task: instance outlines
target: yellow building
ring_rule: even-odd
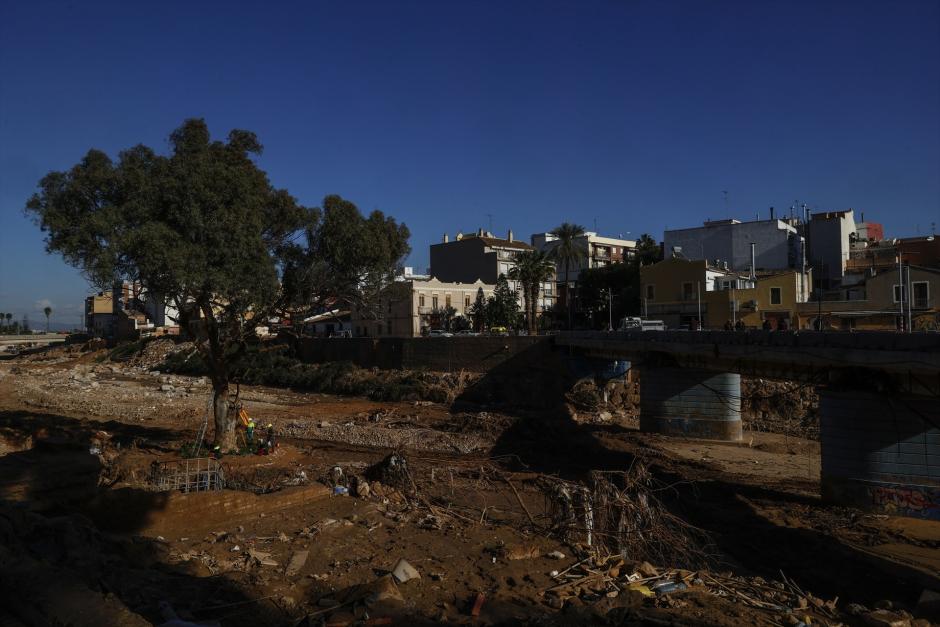
[[[806,300],[807,287],[812,282],[797,271],[785,271],[764,274],[754,279],[723,267],[710,266],[706,261],[673,258],[641,268],[641,297],[644,317],[662,320],[670,328],[694,328],[700,319],[704,328],[721,329],[728,323],[734,325],[740,321],[748,328],[761,328],[766,320],[776,329],[783,319],[792,328],[798,303]]]
[[[896,330],[905,327],[909,309],[911,328],[915,330],[940,330],[940,269],[904,265],[904,281],[901,281],[897,267],[870,270],[863,283],[840,290],[835,300],[828,293],[821,302],[814,300],[800,304],[798,308],[799,328],[811,329],[817,327],[817,319],[823,330]]]

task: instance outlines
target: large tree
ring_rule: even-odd
[[[530,335],[536,335],[538,330],[536,313],[537,311],[538,297],[542,284],[552,278],[555,269],[554,262],[550,260],[544,252],[535,250],[526,250],[515,254],[514,265],[509,272],[509,278],[521,284],[524,304],[525,316],[527,323],[527,330]]]
[[[394,271],[408,251],[408,229],[376,211],[365,219],[352,204],[334,195],[326,198],[322,209],[302,207],[286,190],[274,188],[255,160],[263,148],[254,133],[233,129],[225,141],[212,140],[205,121],[191,118],[170,135],[170,154],[161,155],[141,144],[120,153],[116,163],[101,151],[91,150],[71,170],[46,174],[27,206],[46,235],[47,251],[60,253],[66,261],[82,270],[93,285],[104,288],[124,279],[139,282],[151,297],[160,298],[177,308],[181,328],[195,335],[196,345],[206,361],[214,392],[214,444],[227,451],[234,448],[235,415],[229,408],[230,366],[256,334],[254,329],[275,315],[296,314],[325,303],[366,301]]]
[[[549,251],[550,257],[564,268],[564,278],[566,302],[568,314],[568,329],[572,329],[572,321],[574,301],[573,294],[570,284],[570,266],[578,265],[587,258],[588,252],[587,247],[582,244],[581,238],[585,233],[584,226],[572,223],[564,222],[550,232],[556,239]]]
[[[474,332],[482,332],[486,324],[486,297],[481,286],[477,292],[475,300],[471,306],[469,312],[473,325]]]
[[[487,326],[492,327],[497,326],[511,328],[515,326],[519,311],[517,293],[511,289],[505,275],[500,274],[497,279],[493,295],[487,300],[486,309]]]

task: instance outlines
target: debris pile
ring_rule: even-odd
[[[777,381],[758,378],[742,377],[741,382],[742,419],[746,430],[778,433],[815,440],[819,440],[819,419],[818,415],[819,399],[815,386],[791,381]]]
[[[647,562],[628,561],[615,556],[600,558],[589,555],[561,571],[551,573],[556,584],[544,590],[543,599],[546,604],[557,609],[564,607],[573,597],[584,603],[595,603],[605,598],[611,599],[626,594],[640,595],[646,604],[658,607],[679,608],[689,605],[684,595],[706,594],[715,596],[759,610],[779,615],[774,622],[797,625],[838,623],[840,615],[837,605],[839,599],[823,600],[805,591],[781,572],[781,581],[767,581],[760,577],[735,576],[728,572],[719,574],[708,570],[660,569]]]
[[[577,546],[582,546],[596,554],[616,555],[625,559],[675,564],[690,568],[706,566],[712,561],[707,549],[713,545],[708,534],[671,513],[654,495],[655,480],[644,464],[637,462],[627,471],[592,471],[589,484],[546,478],[542,478],[542,486],[547,498],[546,508],[552,520],[552,530],[568,543]]]

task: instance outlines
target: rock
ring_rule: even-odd
[[[862,616],[863,622],[872,627],[911,627],[910,620],[896,613],[884,609],[880,609],[869,613]]]
[[[392,574],[401,584],[414,579],[420,578],[420,573],[408,562],[403,558],[398,561],[393,569]]]
[[[378,481],[373,481],[371,484],[371,493],[380,498],[385,496],[385,490],[382,484]]]
[[[175,388],[172,385],[168,384],[162,384],[160,387],[160,391],[165,392],[173,392]]]
[[[637,570],[643,577],[656,577],[660,575],[657,569],[647,562],[643,561],[638,567]]]
[[[338,601],[332,598],[327,597],[323,597],[316,602],[319,607],[334,607],[339,605]]]
[[[389,601],[400,602],[404,602],[404,599],[395,582],[394,578],[389,574],[378,579],[367,587],[367,591],[366,602],[371,604]]]
[[[548,605],[554,609],[562,609],[564,606],[564,599],[558,596],[548,596],[546,601]]]
[[[356,496],[360,498],[369,498],[371,493],[371,489],[369,483],[363,479],[357,478],[355,483],[356,491]]]
[[[300,551],[294,552],[291,557],[285,572],[286,575],[290,576],[298,574],[305,564],[309,555],[309,550]]]
[[[284,533],[283,532],[279,532],[278,536],[278,540],[282,542],[289,542],[290,538]]]
[[[560,560],[565,558],[565,554],[561,552],[556,550],[549,553],[546,556],[552,559]]]
[[[267,552],[264,552],[253,549],[248,549],[248,553],[251,558],[257,560],[261,565],[268,566],[278,566],[278,563],[270,557],[271,554]]]
[[[852,616],[860,616],[869,612],[868,608],[864,606],[857,603],[849,603],[845,608],[845,612]]]
[[[504,556],[507,560],[511,561],[536,558],[539,557],[540,553],[538,546],[528,543],[524,543],[507,546],[504,551]]]

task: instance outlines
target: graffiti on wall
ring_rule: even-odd
[[[940,487],[892,485],[883,485],[869,486],[868,491],[871,502],[875,508],[888,512],[902,515],[934,519],[940,519]]]

